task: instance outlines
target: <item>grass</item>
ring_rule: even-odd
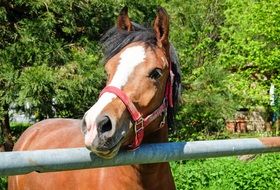
[[[241,161],[236,157],[212,158],[213,159],[196,160],[176,162],[171,163],[171,165],[176,184],[177,190],[270,190],[276,190],[280,189],[280,154],[274,153],[272,154],[266,154],[257,156],[255,159],[247,162]]]
[[[0,190],[6,190],[7,188],[7,177],[0,177]]]

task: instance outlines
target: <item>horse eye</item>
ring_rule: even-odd
[[[149,77],[156,80],[157,79],[161,77],[162,75],[162,70],[158,68],[157,68],[153,70],[149,73]]]

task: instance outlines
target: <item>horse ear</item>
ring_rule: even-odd
[[[156,16],[153,27],[156,37],[157,41],[157,45],[160,47],[162,47],[166,48],[166,51],[169,47],[169,42],[168,38],[169,34],[169,17],[165,9],[161,7],[159,7],[157,11]]]
[[[130,20],[128,16],[128,7],[126,6],[124,7],[123,7],[119,14],[117,21],[117,26],[118,30],[122,30],[131,31],[132,27],[131,21]]]

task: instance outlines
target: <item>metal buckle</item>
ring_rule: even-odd
[[[134,129],[136,134],[141,130],[145,129],[144,128],[144,121],[143,117],[141,117],[135,122]],[[140,125],[140,128],[138,128],[138,125]]]
[[[163,126],[167,123],[166,122],[167,111],[164,111],[163,114],[163,118],[159,126],[159,129],[163,127],[165,127]]]

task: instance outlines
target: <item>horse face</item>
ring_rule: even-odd
[[[153,44],[139,41],[131,43],[127,45],[110,59],[105,63],[105,69],[107,73],[107,85],[116,87],[122,90],[129,98],[138,110],[144,117],[152,112],[160,106],[163,100],[165,93],[165,86],[169,76],[168,59],[165,55],[168,55],[166,46],[168,41],[162,38],[163,34],[158,34],[154,25],[155,37],[157,42]],[[106,158],[111,158],[116,155],[121,146],[126,146],[132,142],[135,134],[133,125],[134,123],[128,110],[125,104],[113,93],[106,92],[100,96],[98,100],[85,114],[83,121],[82,129],[85,135],[85,144],[87,148],[95,153],[99,156]],[[131,30],[132,26],[127,16],[127,10],[122,10],[118,20],[118,30]],[[162,27],[158,32],[163,32]]]

